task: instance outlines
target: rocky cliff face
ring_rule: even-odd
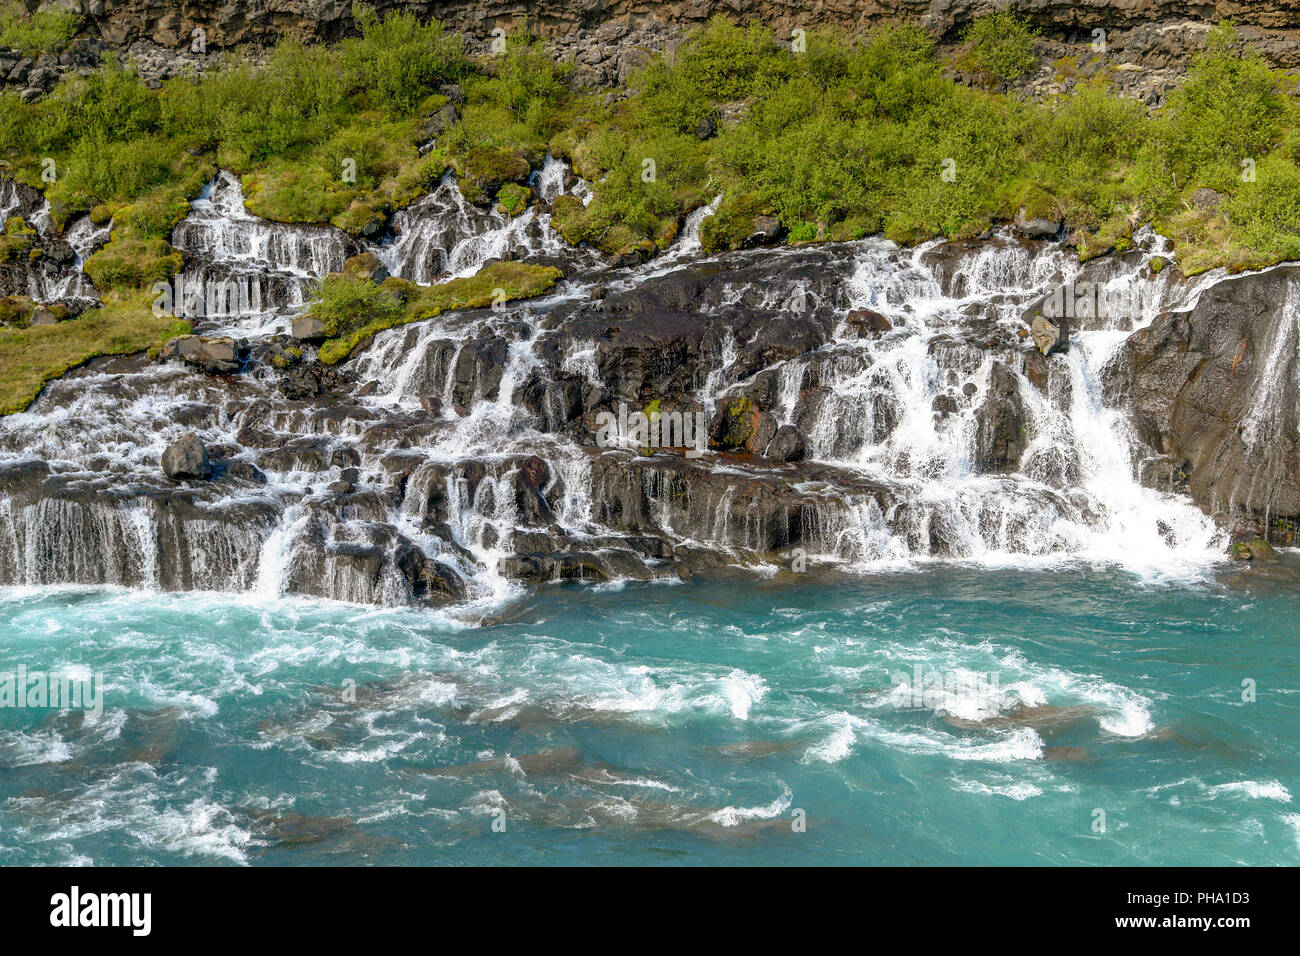
[[[591,29],[624,16],[635,22],[652,18],[681,27],[719,15],[745,20],[757,18],[781,31],[826,26],[859,30],[885,20],[907,20],[921,24],[940,39],[955,40],[960,29],[975,17],[997,7],[991,0],[832,0],[810,5],[794,0],[671,0],[652,3],[640,0],[374,0],[378,10],[410,9],[425,17],[436,17],[468,35],[489,36],[492,29],[527,21],[551,35]],[[214,44],[265,43],[285,34],[305,39],[334,39],[353,28],[349,0],[261,0],[251,3],[197,4],[174,0],[71,0],[76,2],[104,38],[117,45],[144,38],[169,46],[187,44],[190,30],[204,26]],[[1173,0],[1095,0],[1085,3],[1066,3],[1059,0],[1031,0],[1014,7],[1049,33],[1064,34],[1096,27],[1129,30],[1148,23],[1175,26],[1184,20],[1209,21],[1231,17],[1241,26],[1267,31],[1293,31],[1300,5],[1293,0],[1190,3]]]
[[[378,10],[411,9],[423,17],[437,17],[465,36],[471,51],[486,52],[496,29],[510,30],[524,23],[550,38],[561,55],[573,57],[578,82],[590,87],[614,87],[653,54],[672,46],[681,35],[718,14],[737,21],[760,20],[785,37],[797,29],[827,27],[858,32],[880,22],[904,20],[922,25],[944,48],[956,46],[969,22],[999,5],[990,0],[833,0],[810,5],[792,0],[672,0],[663,4],[638,0],[374,0]],[[1121,2],[1064,3],[1057,0],[1032,0],[1014,7],[1040,29],[1040,70],[1021,81],[1030,92],[1049,92],[1058,81],[1052,64],[1061,57],[1091,58],[1097,29],[1105,31],[1106,64],[1119,86],[1155,105],[1178,78],[1212,22],[1232,17],[1246,39],[1279,66],[1300,68],[1300,0],[1194,3],[1148,0]],[[129,53],[148,79],[161,79],[193,66],[202,69],[220,50],[238,46],[266,46],[285,36],[311,41],[335,39],[354,30],[350,0],[258,0],[252,3],[197,4],[176,0],[47,0],[41,7],[74,5],[84,13],[83,31],[92,46],[46,63],[0,56],[0,71],[11,86],[45,90],[59,73],[97,55],[98,43]],[[203,30],[206,53],[193,50],[195,30]]]

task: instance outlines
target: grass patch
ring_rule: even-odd
[[[0,5],[0,47],[18,49],[26,56],[37,56],[43,53],[61,53],[70,43],[80,19],[80,15],[76,11],[64,10],[29,13],[22,3],[12,0]]]
[[[476,275],[426,287],[391,278],[380,284],[336,274],[325,278],[309,309],[310,313],[324,322],[330,337],[320,348],[319,359],[323,364],[335,364],[348,358],[362,341],[385,329],[433,317],[450,309],[481,308],[538,295],[550,289],[564,275],[558,268],[511,262],[496,262],[480,270]]]
[[[22,411],[37,397],[47,382],[96,357],[142,352],[161,344],[169,338],[189,331],[189,324],[167,315],[155,317],[151,308],[152,297],[146,295],[106,301],[103,307],[91,310],[76,318],[55,324],[18,329],[0,328],[0,416]]]

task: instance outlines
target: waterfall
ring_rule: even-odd
[[[317,281],[330,273],[341,271],[347,258],[360,250],[360,243],[334,227],[281,224],[262,219],[247,212],[241,181],[230,172],[220,171],[191,204],[190,213],[173,229],[172,244],[187,255],[188,267],[174,282],[176,297],[183,313],[230,322],[233,328],[249,331],[261,330],[268,322],[300,310],[308,301]]]
[[[393,274],[422,284],[473,273],[491,258],[564,260],[568,280],[546,297],[501,309],[454,312],[382,332],[343,368],[353,385],[315,400],[289,401],[269,365],[224,382],[180,365],[135,359],[55,381],[29,411],[0,421],[0,582],[44,584],[65,581],[255,592],[266,598],[302,594],[369,603],[505,600],[523,579],[666,576],[720,564],[783,565],[793,553],[861,572],[933,560],[1042,564],[1074,560],[1120,563],[1145,573],[1213,562],[1225,543],[1221,530],[1187,499],[1139,484],[1136,438],[1124,409],[1108,405],[1101,374],[1129,335],[1169,309],[1188,310],[1223,274],[1181,280],[1145,268],[1154,255],[1171,256],[1163,238],[1141,230],[1135,254],[1082,266],[1059,244],[1021,242],[1005,234],[973,243],[929,243],[907,250],[882,239],[702,256],[698,231],[717,201],[687,215],[676,243],[650,263],[610,268],[590,250],[570,250],[552,230],[546,207],[563,193],[591,194],[550,156],[531,179],[538,202],[517,216],[467,203],[449,173],[429,195],[395,215],[389,237],[368,245],[330,227],[272,223],[247,212],[239,179],[223,171],[207,185],[171,238],[189,264],[177,284],[232,283],[259,306],[252,313],[210,312],[203,318],[255,340],[277,331],[301,308],[313,284],[359,251],[372,249]],[[743,450],[688,459],[672,449],[599,448],[592,423],[598,410],[662,400],[713,420],[743,397],[776,429],[799,435],[803,454],[786,463]],[[1056,288],[1086,280],[1126,308],[1077,322],[1066,351],[1043,359],[1022,337],[1029,312]],[[1257,445],[1297,411],[1276,406],[1300,339],[1300,300],[1293,289],[1273,328],[1268,368],[1242,432]],[[212,481],[186,485],[163,480],[157,464],[162,449],[188,431],[198,431],[220,465]],[[74,295],[82,261],[109,233],[81,218],[67,232],[79,266],[60,279]],[[0,182],[0,210],[29,201]],[[674,382],[672,395],[647,392],[650,381]],[[989,458],[989,432],[1006,448]]]
[[[525,259],[538,256],[568,256],[569,250],[550,227],[550,216],[531,207],[513,218],[494,206],[485,210],[465,200],[451,171],[446,173],[432,194],[394,215],[392,241],[372,248],[392,274],[426,286],[446,278],[473,276],[489,259]],[[535,186],[548,204],[563,190],[565,165],[550,157],[534,178]]]

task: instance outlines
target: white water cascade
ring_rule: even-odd
[[[254,592],[268,598],[298,593],[371,603],[500,602],[525,581],[674,575],[727,563],[778,567],[796,547],[811,559],[863,571],[936,560],[1046,565],[1079,560],[1120,564],[1151,575],[1204,567],[1219,557],[1227,538],[1190,500],[1138,483],[1139,448],[1124,409],[1107,404],[1103,373],[1129,334],[1169,309],[1188,309],[1221,274],[1188,281],[1148,269],[1152,255],[1171,256],[1157,236],[1139,235],[1142,253],[1084,270],[1061,246],[1009,238],[903,249],[878,238],[836,245],[752,250],[704,260],[697,235],[713,204],[691,213],[675,246],[648,264],[611,269],[556,236],[546,211],[570,180],[563,163],[550,158],[532,181],[540,204],[515,217],[467,203],[450,175],[427,197],[397,214],[389,240],[366,245],[331,227],[275,224],[247,213],[238,179],[223,172],[206,188],[172,238],[191,263],[185,279],[246,282],[259,291],[261,311],[233,326],[226,315],[200,316],[198,331],[234,328],[255,339],[278,331],[302,308],[314,283],[359,251],[374,250],[391,273],[421,283],[473,273],[492,258],[565,262],[567,279],[547,296],[501,309],[455,312],[385,331],[344,367],[348,384],[317,399],[288,400],[270,367],[224,381],[174,363],[122,360],[56,380],[29,411],[0,420],[0,582],[46,583],[64,580]],[[743,399],[803,445],[789,463],[754,454],[611,451],[595,446],[592,422],[599,409],[660,400],[716,417]],[[1057,287],[1088,275],[1126,308],[1077,323],[1066,351],[1043,359],[1024,339],[1027,311]],[[181,485],[163,480],[157,462],[166,445],[193,430],[219,465],[211,481]],[[79,222],[67,237],[82,258],[106,233]],[[1016,448],[990,466],[988,432]],[[1264,403],[1246,431],[1271,428]],[[1299,333],[1287,325],[1275,347],[1286,352]],[[654,382],[673,382],[671,395],[648,392]],[[1016,425],[998,431],[994,406]]]

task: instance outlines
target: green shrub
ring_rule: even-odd
[[[44,53],[59,53],[66,49],[75,33],[81,15],[74,10],[63,10],[28,13],[22,3],[14,1],[0,5],[0,47],[19,49],[24,55],[35,56]]]
[[[330,337],[345,336],[371,323],[390,323],[403,313],[403,304],[397,293],[367,279],[347,277],[341,274],[331,274],[323,280],[309,305],[310,314],[321,321]]]
[[[1209,33],[1205,49],[1194,58],[1185,83],[1171,94],[1162,118],[1157,144],[1172,167],[1190,177],[1219,166],[1229,181],[1241,172],[1241,160],[1261,157],[1278,143],[1284,118],[1290,113],[1294,119],[1295,105],[1286,92],[1294,83],[1279,72],[1272,71],[1259,53],[1239,49],[1240,40],[1231,22],[1225,22]]]
[[[404,114],[412,113],[438,84],[454,81],[465,71],[467,64],[460,37],[446,34],[443,24],[435,19],[424,25],[411,12],[393,13],[382,19],[370,7],[357,4],[353,8],[354,18],[362,34],[360,38],[346,41],[342,50],[342,59],[352,89],[361,94],[371,106]]]
[[[1247,243],[1255,248],[1273,253],[1269,258],[1286,259],[1300,259],[1300,168],[1282,156],[1270,155],[1258,164],[1256,181],[1245,184],[1227,201],[1227,219],[1236,226]]]
[[[1038,33],[1009,11],[995,11],[976,18],[966,32],[965,37],[972,45],[971,59],[977,70],[990,77],[1005,81],[1017,79],[1036,66],[1037,58],[1033,51],[1033,42]]]

